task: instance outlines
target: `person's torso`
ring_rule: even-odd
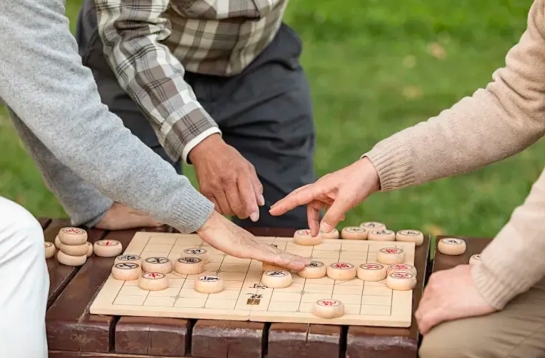
[[[183,65],[187,71],[207,74],[227,76],[239,73],[260,54],[263,50],[272,40],[279,29],[288,0],[171,0],[169,8],[165,15],[170,22],[171,34],[164,42]]]

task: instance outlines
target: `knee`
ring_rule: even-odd
[[[478,332],[474,329],[476,325],[466,320],[452,321],[441,324],[429,331],[423,338],[422,343],[419,349],[419,358],[479,358],[490,357],[489,352],[484,351],[490,346],[490,342],[484,342],[485,335]]]
[[[0,223],[0,244],[3,240],[9,246],[20,247],[26,254],[30,253],[44,256],[44,237],[43,230],[39,222],[30,212],[20,205],[7,199],[0,197],[0,216],[2,220]]]

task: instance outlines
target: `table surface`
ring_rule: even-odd
[[[434,253],[433,260],[431,267],[431,271],[434,272],[449,269],[462,264],[468,264],[471,256],[475,254],[480,254],[491,241],[491,238],[469,238],[461,236],[443,236],[437,236],[436,241],[437,242],[443,238],[458,238],[464,240],[466,243],[466,250],[463,255],[451,256],[443,254],[436,250],[436,245],[432,249]]]
[[[411,328],[393,328],[319,325],[202,320],[191,320],[172,318],[127,317],[92,315],[87,312],[100,287],[110,274],[114,258],[103,258],[92,255],[82,267],[72,267],[61,265],[54,259],[47,260],[50,277],[50,289],[46,319],[50,358],[89,357],[183,357],[224,358],[236,357],[253,358],[317,358],[361,357],[370,358],[394,357],[399,358],[416,358],[420,338],[414,319]],[[428,267],[430,239],[426,236],[424,244],[416,248],[415,263],[418,273],[413,298],[413,314],[420,300]],[[126,247],[136,231],[151,231],[144,229],[106,232],[102,230],[94,229],[88,231],[90,243],[105,238],[118,240]],[[47,241],[53,242],[60,228],[71,225],[68,219],[40,219]],[[283,229],[250,228],[251,233],[261,236],[292,236],[295,230]],[[160,228],[150,230],[175,232],[171,228]]]

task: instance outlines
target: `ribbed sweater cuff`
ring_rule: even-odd
[[[502,280],[491,270],[487,268],[485,264],[481,261],[481,263],[472,266],[471,271],[475,286],[485,301],[491,306],[497,310],[503,309],[506,305],[517,293],[512,287]]]
[[[168,209],[168,216],[161,218],[154,218],[177,229],[183,234],[193,233],[202,226],[210,217],[214,210],[214,204],[199,192],[192,185],[185,185],[177,195],[173,195],[169,201],[165,204]]]
[[[404,145],[404,141],[400,140],[395,135],[377,143],[369,152],[361,156],[361,158],[367,157],[376,168],[380,181],[380,191],[390,191],[413,185],[417,182],[412,162],[412,154],[409,148]]]

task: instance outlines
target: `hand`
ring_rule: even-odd
[[[106,213],[99,223],[95,224],[95,228],[106,230],[121,230],[133,228],[152,227],[159,227],[164,224],[157,222],[148,215],[139,211],[133,209],[125,205],[118,203],[114,203]]]
[[[430,329],[441,322],[475,316],[479,316],[489,314],[495,312],[495,309],[491,306],[481,297],[474,284],[469,265],[461,265],[451,269],[437,272],[431,275],[428,283],[425,289],[415,316],[420,332],[424,335],[428,333]]]
[[[375,168],[367,158],[363,158],[353,164],[333,173],[324,176],[314,183],[297,189],[273,205],[270,209],[270,214],[274,216],[281,215],[298,206],[307,204],[308,225],[312,235],[316,236],[320,231],[329,232],[344,218],[345,213],[360,203],[371,194],[379,189],[379,178]],[[320,225],[320,211],[326,207],[326,212]]]
[[[241,219],[249,218],[254,222],[259,219],[259,206],[264,206],[263,187],[257,176],[254,166],[241,156],[238,151],[224,142],[219,135],[215,134],[205,139],[190,152],[189,157],[194,166],[201,193],[215,204],[216,211],[224,215],[235,215]]]
[[[310,264],[310,259],[285,252],[256,238],[249,232],[241,228],[224,217],[220,214],[214,211],[208,221],[196,232],[202,239],[213,247],[232,256],[240,258],[247,258],[269,263],[289,269],[299,271]]]

